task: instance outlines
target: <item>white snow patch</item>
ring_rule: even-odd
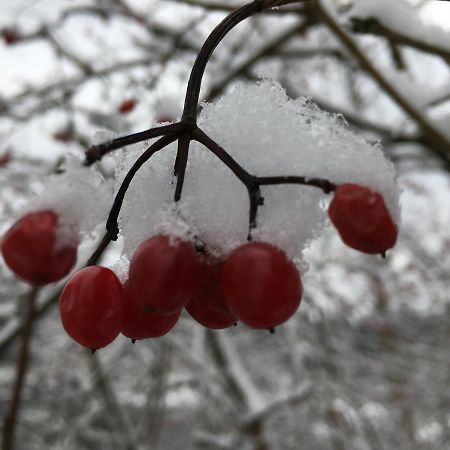
[[[358,183],[380,192],[395,219],[399,217],[398,192],[393,165],[385,158],[379,145],[369,144],[363,137],[352,132],[341,117],[323,112],[307,98],[290,99],[279,84],[268,80],[254,85],[237,84],[231,92],[214,104],[204,104],[199,121],[200,127],[250,173],[261,176],[290,175],[325,178],[335,183]],[[154,155],[135,176],[126,195],[118,223],[124,238],[124,253],[128,259],[140,243],[152,235],[163,232],[191,239],[195,235],[204,241],[212,253],[226,255],[237,246],[246,242],[248,230],[249,202],[246,188],[220,160],[198,143],[192,142],[182,197],[178,205],[173,202],[176,179],[173,175],[176,147],[175,143]],[[321,234],[327,223],[325,205],[328,198],[320,189],[296,185],[262,186],[264,205],[259,208],[257,220],[258,226],[253,232],[254,239],[265,240],[283,249],[302,266],[301,252]],[[118,154],[116,193],[125,175],[146,147],[140,144],[128,148]]]

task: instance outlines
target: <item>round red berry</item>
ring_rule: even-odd
[[[336,228],[345,244],[355,249],[369,254],[384,253],[395,245],[398,231],[396,226],[391,217],[383,199],[379,193],[362,186],[355,184],[343,184],[338,187],[328,209],[328,214],[331,221]]]
[[[121,330],[122,334],[134,340],[138,340],[163,336],[173,328],[177,322],[181,314],[181,310],[173,314],[165,315],[152,313],[144,310],[143,304],[137,300],[131,293],[128,286],[128,281],[123,286],[125,314],[125,320]]]
[[[251,242],[239,247],[230,254],[225,263],[222,276],[222,288],[227,306],[232,314],[240,321],[253,328],[270,329],[288,320],[298,308],[301,302],[302,288],[299,272],[293,262],[289,260],[284,252],[276,247],[264,242]]]
[[[132,99],[126,99],[119,105],[118,110],[121,114],[126,114],[130,112],[135,108],[136,104],[136,100]]]
[[[1,250],[6,263],[16,275],[35,286],[42,286],[60,280],[69,273],[76,261],[77,247],[74,243],[76,239],[69,243],[64,242],[58,235],[60,222],[57,214],[49,210],[43,210],[27,214],[17,221],[4,236],[1,243]]]
[[[156,235],[141,244],[132,257],[129,270],[129,281],[131,293],[144,307],[146,311],[161,314],[173,314],[181,310],[190,299],[196,287],[198,280],[198,265],[196,253],[191,243],[172,236],[162,235]]]
[[[68,281],[61,294],[60,301],[60,314],[63,326],[72,339],[84,346],[93,350],[104,347],[113,341],[122,329],[124,318],[124,302],[121,284],[114,272],[107,268],[95,266],[91,266],[81,270],[73,275]]]
[[[216,329],[221,329],[229,327],[236,323],[236,318],[232,316],[225,303],[221,287],[221,279],[224,261],[213,257],[205,253],[198,257],[200,273],[197,286],[192,298],[186,306],[186,310],[194,319],[207,328]]]
[[[14,30],[10,29],[4,29],[1,31],[3,39],[7,45],[13,45],[17,43],[20,39],[18,35]]]

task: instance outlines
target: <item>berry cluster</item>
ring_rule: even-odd
[[[158,122],[172,122],[92,146],[86,154],[84,166],[90,166],[110,152],[125,146],[157,138],[136,160],[125,176],[116,194],[106,224],[106,233],[86,266],[69,279],[61,295],[60,308],[62,322],[69,335],[80,344],[93,350],[106,346],[120,333],[134,340],[160,336],[168,332],[176,323],[183,309],[204,326],[215,329],[226,328],[239,321],[253,328],[272,329],[289,319],[299,307],[302,294],[302,284],[296,267],[283,251],[266,242],[253,241],[252,232],[257,226],[258,209],[264,205],[262,187],[278,185],[303,185],[320,189],[326,194],[335,193],[328,210],[330,219],[347,245],[363,252],[384,254],[397,240],[397,228],[380,194],[358,184],[345,184],[338,186],[326,179],[294,175],[258,176],[247,171],[233,157],[198,126],[197,120],[202,79],[210,57],[222,39],[236,26],[244,20],[274,6],[274,1],[253,1],[229,14],[211,33],[197,55],[189,78],[181,121],[174,122],[165,117],[156,118]],[[208,247],[197,250],[191,242],[170,235],[156,235],[142,243],[131,257],[128,279],[123,285],[110,269],[96,266],[97,260],[110,242],[117,239],[119,232],[118,219],[125,195],[135,175],[152,156],[174,143],[178,144],[173,173],[177,180],[174,195],[175,204],[181,200],[190,147],[195,140],[226,165],[246,189],[249,201],[249,242],[238,247],[222,260],[213,257]],[[6,263],[20,277],[35,287],[61,280],[69,273],[76,261],[77,239],[61,232],[64,220],[53,211],[39,211],[25,215],[4,236],[1,248]],[[127,98],[117,107],[117,113],[128,114],[137,106],[136,98]],[[11,45],[17,40],[16,34],[3,31],[4,40]],[[54,139],[63,140],[71,137],[61,134]]]
[[[83,269],[70,278],[61,295],[60,310],[63,325],[70,336],[80,344],[92,349],[101,348],[113,341],[120,332],[134,341],[162,336],[175,326],[184,307],[193,318],[206,327],[213,329],[227,328],[240,321],[254,328],[272,328],[286,321],[298,308],[301,298],[301,286],[300,277],[294,264],[288,260],[284,252],[271,245],[261,242],[251,242],[239,247],[224,261],[213,258],[204,252],[198,254],[190,242],[167,235],[156,235],[142,243],[134,254],[130,263],[128,280],[122,285],[110,269],[94,266]]]
[[[215,258],[204,249],[197,251],[191,242],[172,236],[160,234],[152,237],[141,244],[132,256],[127,281],[122,285],[116,275],[110,269],[93,265],[80,270],[69,279],[60,297],[60,312],[64,328],[73,339],[82,345],[93,350],[106,346],[121,333],[134,340],[163,336],[174,327],[184,308],[199,323],[211,329],[227,328],[239,321],[253,328],[270,330],[288,320],[300,306],[302,286],[297,268],[282,250],[268,243],[253,240],[238,247],[224,259]],[[6,263],[17,275],[32,285],[41,286],[57,281],[68,275],[76,260],[76,245],[73,238],[68,245],[59,235],[60,219],[54,211],[46,210],[27,214],[16,222],[3,238],[1,248]],[[362,252],[383,254],[396,243],[397,229],[380,194],[362,186],[354,184],[344,184],[337,187],[328,210],[330,219],[347,245]]]

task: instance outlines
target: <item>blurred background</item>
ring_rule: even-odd
[[[303,278],[305,293],[300,311],[274,334],[241,326],[211,332],[184,315],[172,332],[161,338],[132,344],[121,335],[111,346],[93,354],[71,341],[62,328],[56,305],[61,284],[39,290],[27,356],[28,368],[15,421],[14,449],[95,450],[145,449],[334,450],[450,449],[450,323],[448,319],[450,298],[450,3],[439,1],[396,2],[367,0],[327,2],[331,9],[325,14],[317,10],[317,2],[305,0],[249,19],[234,30],[216,50],[207,69],[202,97],[209,102],[222,96],[237,80],[252,84],[263,78],[277,79],[292,97],[309,96],[324,110],[341,114],[351,127],[371,141],[380,141],[388,158],[395,162],[401,191],[402,219],[399,242],[386,258],[363,255],[344,246],[333,231],[311,247],[307,256],[310,269]],[[0,4],[0,234],[7,230],[48,176],[58,170],[68,153],[85,151],[99,137],[141,131],[160,121],[179,119],[189,72],[200,47],[213,27],[241,2],[218,0],[17,0]],[[16,279],[0,259],[0,425],[6,423],[21,363],[19,359],[31,288]],[[79,261],[82,266],[95,243],[89,242],[80,249]],[[112,247],[103,262],[112,265],[119,252]],[[101,166],[106,178],[113,175],[107,161]]]

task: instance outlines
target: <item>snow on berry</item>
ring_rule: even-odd
[[[399,214],[398,193],[393,165],[385,158],[379,145],[368,143],[363,137],[350,131],[342,117],[323,112],[308,98],[290,99],[279,84],[267,80],[255,85],[239,84],[215,104],[204,104],[199,120],[199,126],[249,172],[257,176],[298,175],[324,178],[336,184],[351,183],[360,184],[381,194],[392,217],[397,223]],[[149,237],[162,232],[184,238],[197,236],[206,243],[210,252],[216,256],[226,257],[230,252],[247,241],[249,209],[249,199],[245,187],[227,167],[199,143],[192,142],[182,197],[178,205],[174,206],[173,198],[176,182],[173,172],[176,150],[175,143],[156,154],[137,174],[126,195],[119,221],[125,244],[125,254],[129,259],[139,244]],[[295,185],[277,185],[260,188],[265,204],[258,209],[257,228],[251,232],[254,239],[268,242],[285,251],[288,257],[299,263],[303,251],[324,229],[328,222],[324,204],[330,198],[317,188]],[[116,189],[133,163],[144,149],[141,144],[123,151],[118,157]]]
[[[58,233],[59,240],[63,243],[73,240],[79,240],[79,235],[90,235],[99,224],[104,223],[112,203],[112,187],[94,167],[88,168],[82,166],[82,160],[71,154],[64,162],[64,172],[49,177],[38,197],[32,200],[26,207],[27,212],[49,209],[56,212],[60,218]]]

